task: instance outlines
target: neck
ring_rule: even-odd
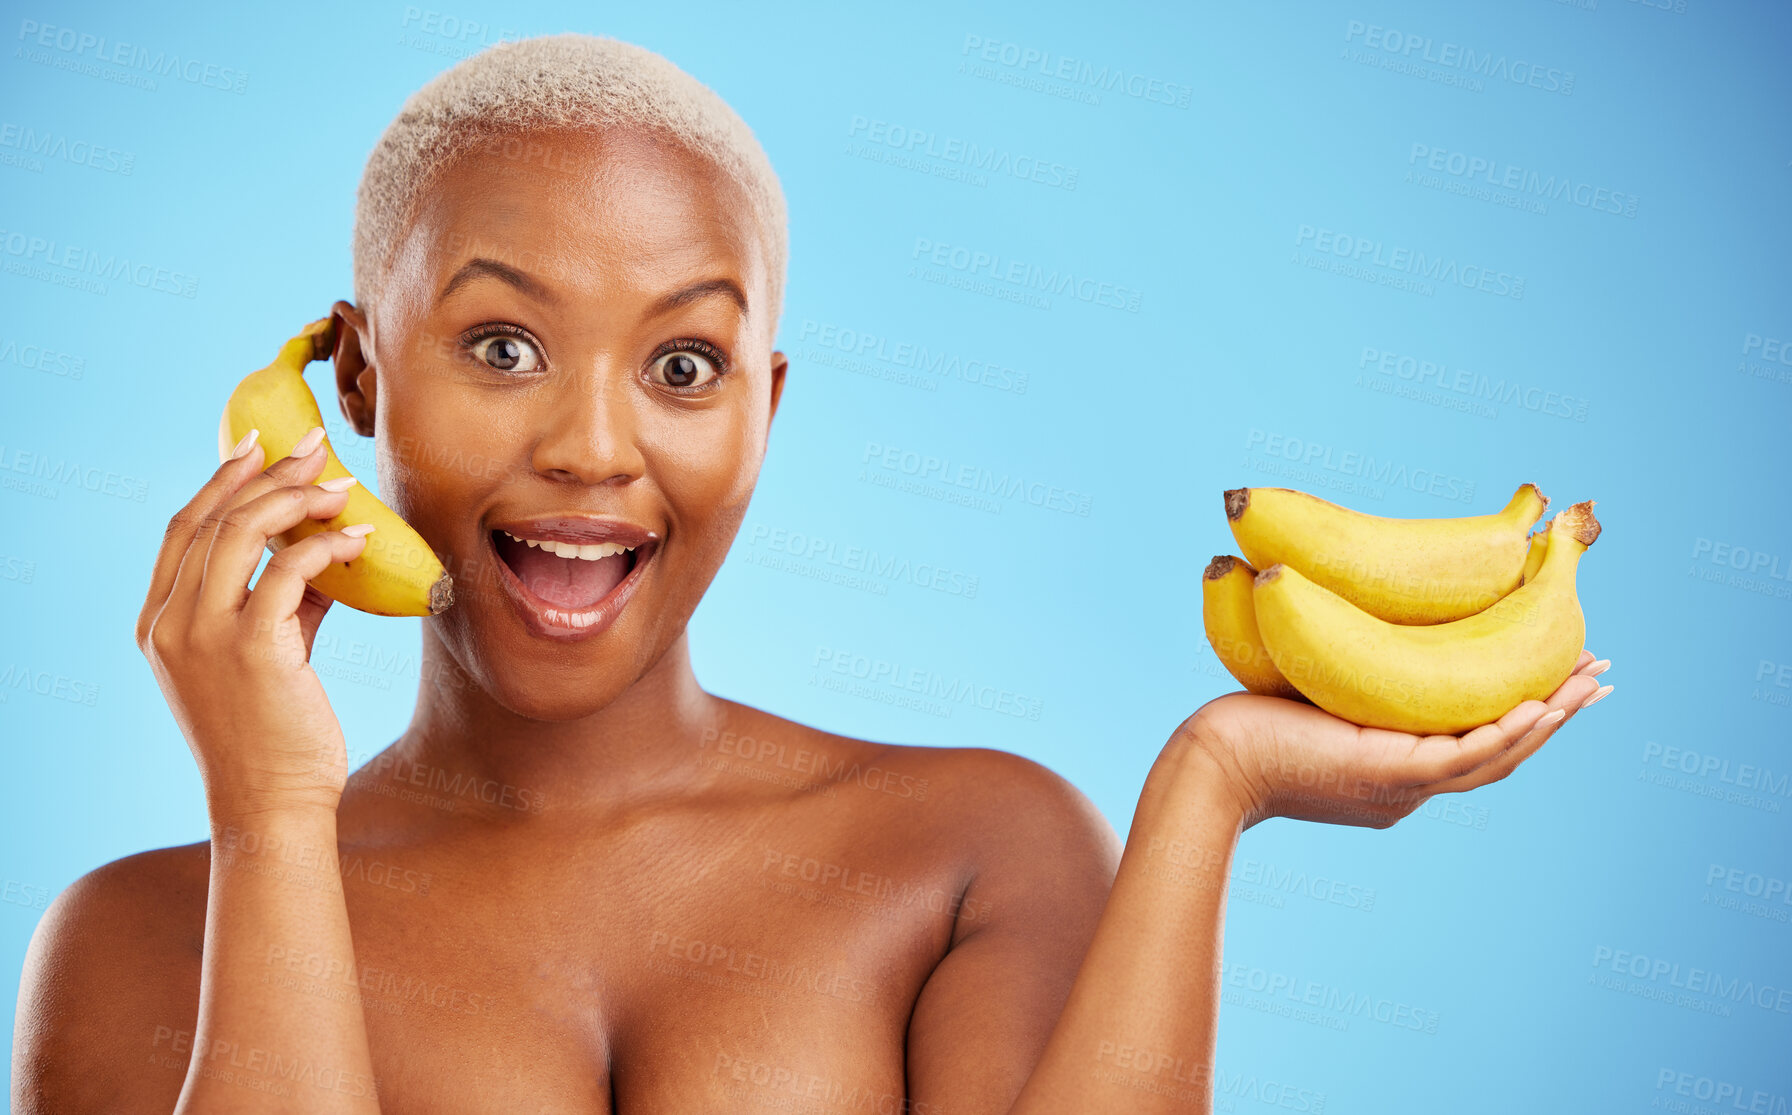
[[[412,723],[387,752],[395,771],[422,787],[438,776],[451,782],[458,776],[474,780],[493,793],[576,809],[613,807],[689,789],[706,777],[697,759],[704,730],[720,727],[731,703],[705,692],[694,677],[684,632],[650,668],[609,703],[586,717],[562,721],[536,720],[507,709],[462,669],[426,624],[423,641],[422,678]],[[498,813],[517,817],[513,806]]]

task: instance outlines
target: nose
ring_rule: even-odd
[[[576,482],[590,486],[631,481],[643,475],[645,463],[639,442],[638,392],[630,391],[620,368],[605,360],[559,377],[539,394],[532,420],[537,437],[530,460],[535,471],[558,481]]]

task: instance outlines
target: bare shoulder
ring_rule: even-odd
[[[1113,827],[1086,794],[1066,778],[1037,761],[1003,750],[977,747],[927,747],[880,745],[890,753],[889,761],[922,771],[937,802],[937,823],[977,852],[980,879],[986,888],[1008,885],[1029,886],[1045,880],[1104,899],[1118,866],[1122,845]]]
[[[146,851],[108,863],[77,879],[51,903],[33,934],[21,977],[13,1055],[13,1111],[56,1112],[169,1110],[185,1075],[185,1056],[173,1070],[162,1062],[186,1051],[178,1036],[190,1037],[197,1008],[199,971],[209,873],[209,843]]]
[[[741,705],[743,729],[733,743],[736,753],[783,765],[803,775],[876,791],[864,800],[923,806],[919,812],[904,809],[905,816],[925,821],[915,829],[914,839],[934,841],[970,857],[972,873],[994,868],[1010,874],[1044,870],[1063,878],[1098,879],[1103,895],[1116,870],[1122,845],[1112,825],[1079,788],[1045,765],[1016,754],[991,748],[918,746],[853,738],[792,721]]]

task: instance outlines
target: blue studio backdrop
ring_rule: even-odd
[[[238,379],[350,289],[349,235],[362,162],[406,97],[440,70],[500,39],[578,29],[648,45],[716,89],[756,129],[788,194],[793,252],[780,342],[792,369],[758,490],[731,554],[691,624],[697,673],[708,689],[802,721],[875,740],[1007,748],[1064,773],[1125,833],[1146,770],[1178,721],[1233,685],[1202,638],[1199,573],[1211,555],[1233,552],[1220,493],[1241,485],[1297,487],[1379,515],[1429,517],[1490,513],[1533,480],[1555,505],[1595,498],[1605,532],[1580,566],[1590,649],[1614,660],[1615,692],[1504,783],[1432,802],[1387,832],[1270,820],[1242,838],[1229,901],[1216,1106],[1235,1112],[1788,1110],[1792,1079],[1792,540],[1786,467],[1792,391],[1792,8],[1762,0],[1517,0],[1147,4],[605,5],[455,1],[455,6],[8,4],[0,87],[0,721],[8,802],[0,820],[0,998],[12,1004],[31,932],[54,894],[102,862],[206,836],[196,769],[132,635],[164,524],[215,467],[218,410]],[[360,762],[402,731],[416,699],[419,625],[336,608],[313,655]],[[377,491],[371,448],[342,425],[326,363],[308,373],[343,458]]]

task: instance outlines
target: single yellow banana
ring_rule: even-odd
[[[1305,697],[1282,676],[1273,663],[1259,635],[1252,598],[1252,587],[1258,570],[1235,556],[1216,556],[1205,570],[1203,581],[1203,617],[1206,636],[1221,663],[1249,692],[1304,701]]]
[[[1289,566],[1378,618],[1401,624],[1435,624],[1459,619],[1483,610],[1518,586],[1525,563],[1528,531],[1549,504],[1534,483],[1521,485],[1504,510],[1495,515],[1442,519],[1398,519],[1367,515],[1296,490],[1277,488],[1234,489],[1224,493],[1230,527],[1246,559],[1262,571],[1277,563]]]
[[[376,525],[361,555],[345,563],[333,563],[309,583],[334,600],[364,612],[387,616],[422,616],[440,613],[453,603],[452,579],[423,537],[363,485],[350,487],[344,511],[328,520],[308,519],[270,541],[270,548],[276,551],[318,532],[365,522]],[[302,376],[306,363],[328,357],[335,343],[334,317],[315,321],[282,346],[274,363],[245,377],[234,390],[223,411],[218,434],[221,460],[251,428],[257,429],[268,465],[288,455],[308,429],[324,424],[315,398]],[[317,481],[349,475],[325,437],[326,463]]]
[[[1258,575],[1252,595],[1260,632],[1273,663],[1287,679],[1327,712],[1361,725],[1422,734],[1457,734],[1493,721],[1526,699],[1546,699],[1571,673],[1584,646],[1584,618],[1576,596],[1575,575],[1580,556],[1601,532],[1590,501],[1573,505],[1552,519],[1546,556],[1536,578],[1475,615],[1448,623],[1416,626],[1397,625],[1372,616],[1288,566],[1272,566]]]
[[[1531,534],[1524,571],[1520,583],[1529,583],[1536,576],[1542,565],[1547,551],[1548,535],[1547,528]]]

